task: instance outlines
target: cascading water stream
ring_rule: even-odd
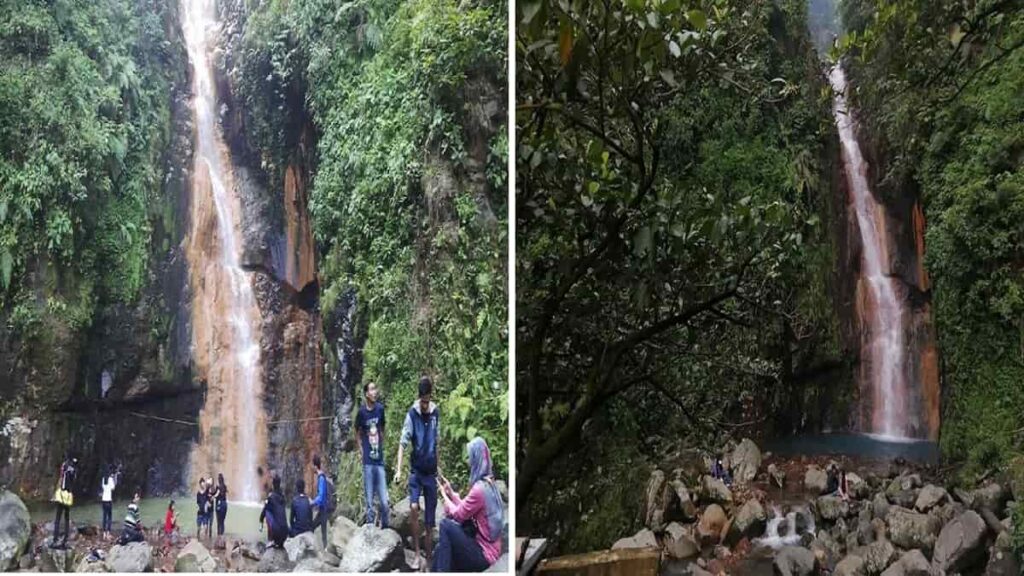
[[[843,164],[862,243],[862,263],[861,276],[868,291],[867,309],[861,319],[866,339],[863,350],[868,370],[867,377],[873,392],[872,403],[871,433],[894,439],[907,437],[907,396],[908,392],[906,361],[907,348],[904,328],[905,302],[898,294],[895,282],[888,274],[885,215],[883,207],[875,200],[868,183],[867,166],[856,137],[855,122],[847,104],[845,75],[840,65],[835,65],[828,76],[835,93],[833,111],[841,143]]]
[[[189,253],[193,292],[194,351],[198,367],[207,380],[207,401],[200,415],[201,440],[193,455],[193,478],[223,473],[233,500],[253,502],[260,498],[258,470],[262,463],[266,443],[263,411],[261,401],[260,349],[256,330],[259,314],[249,276],[241,267],[239,234],[240,208],[232,190],[231,160],[217,121],[217,100],[210,41],[217,29],[215,0],[183,0],[183,26],[188,52],[193,68],[193,103],[195,115],[195,149],[192,191],[192,226]],[[211,200],[215,218],[210,218]]]
[[[813,515],[806,507],[800,508],[793,508],[784,514],[779,506],[773,505],[771,509],[771,515],[767,522],[764,536],[755,540],[756,544],[776,549],[786,546],[800,544],[803,534],[807,533],[813,535],[817,534]]]

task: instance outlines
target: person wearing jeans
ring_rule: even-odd
[[[446,517],[441,523],[437,548],[434,552],[432,570],[436,572],[481,572],[493,565],[502,553],[502,537],[505,519],[503,499],[493,476],[489,449],[482,437],[475,437],[468,445],[470,468],[470,488],[465,498],[461,498],[448,481],[442,475],[441,482],[441,492]],[[469,522],[473,522],[475,535],[468,535],[463,526]]]
[[[101,525],[102,535],[105,540],[112,536],[112,504],[113,492],[116,486],[117,480],[117,476],[112,466],[111,466],[101,482],[102,523]]]
[[[364,489],[366,508],[366,523],[372,526],[375,522],[374,500],[379,498],[381,528],[389,528],[389,501],[383,456],[385,409],[377,400],[378,394],[376,385],[371,381],[364,385],[365,404],[360,407],[356,420],[356,429],[362,448]]]
[[[426,565],[430,565],[433,552],[432,539],[432,529],[435,525],[435,514],[437,503],[437,475],[439,470],[438,461],[440,435],[439,420],[439,408],[431,401],[432,393],[432,383],[429,377],[423,376],[419,383],[419,397],[408,411],[405,418],[400,441],[395,478],[396,483],[401,481],[402,466],[405,447],[411,446],[409,488],[411,513],[410,518],[416,560],[410,567],[414,570],[419,570],[420,534],[420,496],[424,501],[425,523]]]

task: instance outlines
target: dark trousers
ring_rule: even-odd
[[[104,501],[102,504],[102,531],[106,532],[110,532],[112,529],[112,502],[108,502]]]
[[[322,541],[325,549],[327,546],[328,537],[327,535],[329,519],[325,508],[319,506],[316,518],[314,518],[314,532],[317,525],[321,526]]]
[[[70,507],[58,503],[56,506],[56,514],[54,524],[54,530],[53,541],[55,544],[60,536],[60,523],[61,515],[64,514],[64,528],[63,543],[66,544],[69,536]]]
[[[223,535],[224,533],[224,527],[227,510],[227,506],[222,506],[224,507],[219,507],[216,511],[217,528],[217,532],[218,536]]]
[[[432,571],[437,572],[481,572],[487,569],[489,565],[479,544],[464,531],[461,525],[450,519],[446,518],[441,521],[439,529],[439,540],[433,554]]]

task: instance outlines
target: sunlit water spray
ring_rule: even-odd
[[[907,400],[906,337],[904,328],[905,304],[897,292],[894,279],[888,276],[885,215],[883,207],[876,201],[869,188],[866,164],[856,137],[855,121],[849,109],[845,93],[847,80],[841,66],[837,65],[831,70],[829,78],[835,93],[833,111],[840,139],[846,176],[862,242],[862,279],[868,291],[868,301],[861,321],[867,337],[863,351],[864,359],[869,370],[867,374],[873,392],[871,429],[866,431],[887,438],[902,438],[907,436]]]
[[[218,125],[216,84],[210,56],[217,31],[215,0],[183,0],[183,26],[187,49],[193,68],[192,83],[195,118],[195,150],[192,189],[192,217],[189,253],[190,272],[193,291],[193,350],[198,370],[207,381],[207,401],[200,415],[201,439],[192,456],[193,484],[200,476],[209,477],[223,472],[232,498],[244,501],[257,501],[261,495],[257,471],[262,464],[266,441],[260,373],[260,350],[257,334],[259,315],[249,275],[241,268],[239,233],[240,207],[233,193],[230,157]],[[210,218],[211,199],[214,218]]]

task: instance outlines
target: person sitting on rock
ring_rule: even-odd
[[[436,572],[481,572],[493,565],[502,553],[502,534],[504,526],[504,502],[493,476],[490,452],[485,440],[476,436],[468,445],[470,469],[470,490],[463,500],[445,478],[441,476],[441,493],[447,518],[443,519],[439,528],[439,541],[433,555],[432,570]],[[473,535],[468,534],[462,527],[471,522]]]
[[[297,494],[293,499],[291,503],[290,514],[290,535],[295,536],[302,533],[314,531],[313,512],[311,502],[305,491],[305,483],[304,479],[300,478],[295,481],[295,487]]]
[[[833,463],[828,466],[827,471],[827,478],[825,494],[836,494],[839,490],[839,473],[836,465]]]
[[[136,492],[131,503],[127,506],[127,513],[124,522],[123,530],[118,543],[122,546],[132,542],[143,542],[145,539],[142,530],[141,518],[139,508],[139,503],[141,499],[139,492]]]
[[[266,501],[259,517],[260,530],[265,520],[267,527],[267,531],[274,547],[281,548],[289,534],[285,508],[285,500],[280,487],[281,482],[280,477],[274,476],[272,483],[272,490]]]
[[[720,480],[728,486],[732,484],[732,479],[728,470],[723,463],[721,454],[717,454],[715,460],[712,465],[711,474],[714,479]]]
[[[849,489],[847,475],[844,468],[840,468],[838,474],[838,478],[836,494],[838,496],[843,500],[849,500]]]

